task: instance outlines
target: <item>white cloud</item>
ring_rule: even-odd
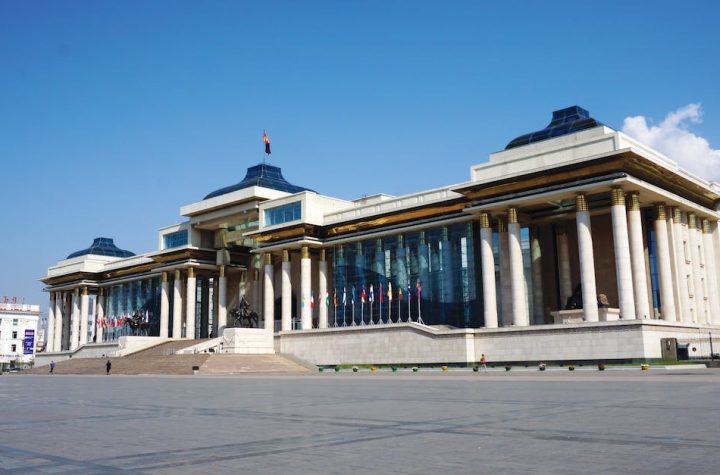
[[[697,135],[690,131],[690,124],[702,123],[702,107],[700,103],[693,103],[680,108],[673,112],[668,113],[664,120],[658,125],[652,125],[650,120],[643,116],[628,117],[624,119],[622,132],[655,149],[677,162],[681,167],[707,180],[720,181],[720,150],[712,148],[706,139]]]

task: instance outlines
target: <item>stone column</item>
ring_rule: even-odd
[[[96,314],[95,323],[96,327],[95,336],[96,334],[95,341],[97,343],[102,343],[103,339],[103,333],[102,322],[104,318],[105,310],[105,302],[104,289],[99,287],[96,304]]]
[[[671,270],[669,245],[667,233],[666,214],[665,204],[659,203],[657,206],[657,216],[655,222],[656,244],[657,249],[656,262],[658,273],[660,288],[661,312],[661,316],[664,320],[671,321],[676,321],[672,274]]]
[[[66,316],[64,314],[64,303],[65,296],[64,292],[55,292],[55,317],[54,336],[53,341],[54,345],[51,351],[56,352],[62,351],[62,332]]]
[[[649,296],[647,284],[647,277],[644,252],[642,221],[639,200],[639,194],[635,192],[630,194],[629,198],[628,217],[628,230],[632,275],[636,318],[643,319],[651,318],[649,303]]]
[[[328,307],[326,304],[327,282],[328,264],[326,258],[326,253],[325,249],[320,249],[320,259],[318,263],[318,297],[317,301],[319,320],[319,328],[328,328]]]
[[[263,306],[264,328],[269,331],[274,332],[274,270],[272,262],[272,255],[269,253],[264,253],[264,260],[265,264],[264,269],[264,299]]]
[[[503,326],[509,326],[512,322],[512,305],[511,278],[509,254],[509,240],[505,218],[498,215],[497,220],[498,244],[499,244],[500,276],[501,321]]]
[[[531,262],[532,280],[533,302],[533,312],[534,316],[533,321],[534,324],[545,324],[544,303],[542,268],[542,253],[539,238],[539,226],[534,226],[531,235],[530,246]]]
[[[678,243],[677,250],[675,257],[676,265],[677,282],[678,286],[680,315],[677,315],[677,321],[692,322],[692,314],[689,295],[690,295],[688,282],[687,261],[687,257],[685,254],[687,247],[684,237],[684,231],[682,221],[682,211],[678,208],[674,208],[672,213],[673,217],[673,225],[675,237]]]
[[[514,326],[529,326],[529,321],[526,289],[524,273],[523,259],[520,238],[520,225],[518,221],[517,212],[517,208],[508,208],[508,244],[510,268],[510,273],[512,304],[512,321]]]
[[[168,276],[168,272],[163,272],[161,279],[161,288],[160,311],[160,321],[159,336],[162,338],[167,338],[169,331],[169,293],[170,293]]]
[[[697,323],[706,323],[706,307],[704,287],[703,270],[701,262],[704,256],[701,250],[702,246],[702,237],[700,233],[698,220],[694,213],[688,213],[688,240],[691,252],[692,275],[694,291],[695,315]]]
[[[196,301],[197,295],[195,271],[193,267],[189,267],[188,270],[186,292],[186,296],[185,327],[186,333],[185,337],[188,339],[196,339],[196,326],[195,322],[196,318]]]
[[[710,289],[708,293],[708,302],[709,306],[708,319],[706,323],[711,324],[718,318],[717,316],[720,312],[720,307],[718,297],[718,281],[717,277],[713,238],[710,222],[706,219],[702,219],[702,224],[703,246],[705,257],[705,268],[707,288]]]
[[[558,280],[560,300],[559,304],[560,308],[564,308],[568,300],[573,294],[570,266],[570,262],[569,247],[566,223],[559,224],[559,231],[557,235]]]
[[[54,343],[55,329],[54,331],[55,323],[55,292],[49,292],[48,318],[47,320],[46,343],[46,352],[52,352],[54,348]]]
[[[79,338],[79,345],[82,346],[87,344],[88,322],[89,299],[87,287],[83,287],[80,299],[80,315]]]
[[[215,330],[216,336],[217,337],[223,336],[223,332],[227,325],[227,284],[226,269],[224,265],[220,265],[219,269],[218,288],[217,286],[218,295],[217,322],[217,326]]]
[[[301,328],[304,330],[312,328],[312,316],[310,303],[311,291],[311,261],[308,247],[304,246],[301,250],[301,296],[302,300],[301,317]]]
[[[623,319],[628,320],[636,318],[632,276],[632,267],[630,255],[630,248],[624,191],[620,188],[613,188],[611,191],[611,211],[617,284],[620,315]]]
[[[578,194],[576,197],[576,218],[579,261],[583,306],[585,320],[589,322],[596,322],[599,320],[598,309],[593,247],[591,227],[591,222],[588,205],[584,194]]]
[[[480,214],[480,225],[482,278],[484,309],[484,319],[486,328],[498,328],[498,323],[496,292],[495,265],[492,244],[492,228],[490,224],[490,215],[484,212]]]
[[[70,336],[69,350],[74,351],[78,348],[80,325],[79,291],[79,289],[75,288],[72,293],[72,306]]]
[[[292,294],[291,271],[291,264],[289,251],[284,249],[282,253],[281,274],[281,331],[287,331],[292,330]]]
[[[173,311],[173,323],[172,338],[178,339],[182,337],[183,310],[182,309],[182,279],[180,270],[174,270]]]

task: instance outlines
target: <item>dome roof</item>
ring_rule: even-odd
[[[285,192],[290,193],[295,193],[303,191],[314,191],[309,189],[289,183],[283,176],[280,168],[263,163],[248,168],[244,179],[238,183],[216,190],[204,197],[204,199],[212,198],[253,186],[258,186]]]
[[[602,123],[590,117],[589,112],[578,106],[573,106],[560,110],[554,111],[550,124],[542,130],[522,135],[512,140],[504,149],[509,149],[577,132],[583,130],[603,125]]]
[[[98,255],[125,258],[123,257],[133,257],[135,254],[129,251],[118,248],[114,243],[112,238],[108,238],[98,237],[100,238],[95,238],[92,244],[89,248],[72,253],[67,257],[68,259],[85,255]]]

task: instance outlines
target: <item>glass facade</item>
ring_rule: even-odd
[[[265,222],[265,226],[269,226],[301,219],[301,202],[295,202],[267,209],[264,212]]]
[[[164,249],[168,249],[188,245],[188,234],[187,230],[181,230],[171,233],[167,234],[163,236],[163,244]]]
[[[103,337],[104,341],[115,339],[120,336],[132,335],[132,330],[123,317],[130,317],[138,313],[149,323],[148,336],[159,336],[160,298],[161,283],[159,277],[150,279],[128,282],[105,288],[106,297],[105,312],[106,322],[104,326]]]
[[[369,323],[371,312],[374,323],[412,319],[416,321],[420,318],[427,324],[441,324],[459,327],[478,327],[483,324],[479,254],[479,230],[476,222],[467,222],[336,246],[333,255],[333,276],[338,299],[337,318],[340,325],[344,320],[346,325],[356,324]],[[370,302],[370,285],[374,289],[374,301]],[[364,305],[361,298],[364,288],[366,297]],[[387,293],[392,287],[392,301]]]

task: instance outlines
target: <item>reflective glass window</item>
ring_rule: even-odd
[[[301,219],[301,204],[299,201],[267,209],[264,211],[265,215],[265,226],[269,226],[297,220]]]

